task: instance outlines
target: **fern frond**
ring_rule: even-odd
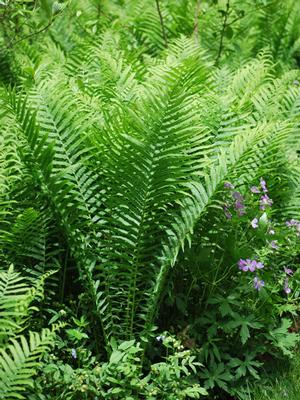
[[[39,366],[39,361],[42,355],[47,351],[49,351],[54,342],[55,336],[55,330],[43,329],[41,333],[29,332],[29,341],[23,336],[21,336],[17,339],[12,339],[10,344],[6,348],[0,349],[0,397],[9,400],[26,398],[22,393],[29,387],[33,386],[33,382],[32,378],[36,373]]]
[[[12,338],[23,329],[26,321],[29,317],[33,309],[30,305],[35,300],[43,300],[45,280],[55,273],[54,271],[50,271],[42,275],[34,281],[33,287],[28,287],[28,283],[19,273],[14,271],[14,267],[11,265],[7,271],[0,270],[0,344],[6,342],[8,338]]]
[[[27,316],[28,307],[24,307],[24,300],[26,301],[29,295],[30,290],[19,273],[15,272],[13,266],[10,266],[7,272],[0,271],[0,337],[0,343],[4,342],[8,336],[19,330],[21,326],[19,322]]]

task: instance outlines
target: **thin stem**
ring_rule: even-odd
[[[162,32],[163,40],[164,38],[165,47],[168,47],[168,43],[165,28],[163,18],[160,7],[159,0],[154,0],[156,1],[156,5],[160,21],[161,28]]]
[[[67,271],[68,263],[69,250],[66,251],[64,262],[62,274],[62,283],[60,289],[60,302],[63,303],[65,290],[66,279],[66,275]]]
[[[13,46],[22,41],[37,35],[46,31],[54,22],[57,17],[62,13],[63,9],[62,9],[54,16],[50,19],[47,25],[39,30],[26,35],[15,41],[14,42],[14,38],[7,46],[8,48]]]
[[[226,10],[224,16],[223,23],[222,27],[221,34],[220,42],[218,52],[215,63],[215,65],[218,65],[223,49],[225,32],[227,25],[228,27],[227,22],[229,14],[230,6],[230,0],[227,0],[226,6]]]
[[[197,0],[195,11],[194,28],[194,30],[195,40],[198,45],[200,44],[199,37],[199,18],[200,12],[201,0]]]

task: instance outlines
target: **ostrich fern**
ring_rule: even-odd
[[[89,294],[94,316],[100,320],[107,346],[112,336],[125,340],[143,332],[145,339],[150,334],[169,271],[175,264],[179,253],[192,238],[193,232],[199,222],[218,202],[218,193],[225,179],[244,184],[259,177],[266,168],[270,176],[282,173],[276,167],[287,162],[286,149],[298,124],[297,104],[299,91],[293,83],[297,76],[296,71],[270,82],[275,73],[271,57],[267,52],[235,72],[225,67],[219,70],[213,68],[205,53],[200,53],[193,41],[178,39],[163,56],[158,64],[150,66],[142,81],[138,81],[124,66],[124,86],[117,81],[107,81],[109,90],[104,98],[103,83],[95,81],[85,95],[90,80],[83,80],[74,93],[73,76],[78,69],[69,69],[57,79],[55,71],[50,71],[28,89],[26,94],[5,94],[7,112],[18,128],[18,135],[27,142],[31,171],[38,171],[40,191],[49,199],[54,215],[58,215],[80,273],[81,281]],[[94,95],[98,102],[88,111],[88,103]],[[93,70],[96,61],[86,66]],[[106,110],[101,112],[101,102]],[[115,104],[109,105],[113,97]],[[273,162],[275,153],[277,165]]]
[[[221,217],[220,192],[224,180],[230,180],[242,187],[266,173],[271,182],[281,182],[283,190],[279,203],[282,208],[288,203],[286,213],[298,213],[298,156],[295,150],[299,143],[299,73],[295,70],[286,72],[285,57],[293,65],[298,49],[297,23],[299,6],[289,2],[281,9],[282,2],[269,1],[264,5],[248,1],[244,2],[242,11],[238,1],[231,1],[230,25],[239,50],[233,52],[228,32],[226,38],[222,38],[222,19],[216,5],[208,4],[199,8],[198,41],[193,36],[196,1],[176,2],[172,0],[160,3],[168,46],[166,50],[155,2],[126,0],[121,8],[118,1],[104,2],[101,10],[91,1],[74,1],[40,38],[39,42],[16,43],[16,70],[20,71],[16,88],[1,88],[1,110],[2,135],[0,185],[2,223],[0,233],[1,259],[33,271],[30,276],[46,271],[53,253],[50,242],[53,236],[63,235],[77,266],[80,282],[90,302],[90,317],[93,324],[100,325],[108,349],[111,337],[127,339],[142,335],[146,341],[151,334],[170,268],[175,268],[179,253],[192,244],[194,234],[213,210]],[[261,22],[266,14],[270,20],[274,11],[276,25],[283,36],[265,34],[265,27]],[[215,32],[222,43],[219,69],[214,64],[216,55],[211,49]],[[249,28],[251,32],[246,44],[243,32]],[[11,211],[16,201],[19,207],[17,211]],[[290,54],[285,53],[286,43],[290,46]],[[279,65],[273,58],[275,54],[281,60]],[[69,24],[70,16],[74,19],[75,24]]]
[[[55,337],[55,332],[60,326],[54,326],[52,330],[48,329],[43,329],[41,333],[29,332],[29,338],[20,333],[25,329],[32,308],[30,304],[35,299],[43,297],[43,289],[44,281],[49,274],[42,277],[32,288],[28,286],[19,273],[15,272],[12,265],[7,271],[1,270],[0,273],[0,383],[0,397],[7,400],[18,399],[25,399],[26,397],[22,395],[26,388],[32,385],[32,377],[36,374],[40,359],[43,354],[50,349],[54,343]]]

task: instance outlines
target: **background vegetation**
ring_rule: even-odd
[[[76,0],[61,2],[49,0],[1,0],[0,5],[0,260],[0,397],[8,400],[145,399],[179,400],[192,398],[233,399],[270,398],[269,380],[276,377],[271,371],[276,362],[289,368],[299,341],[300,167],[300,3],[292,0]],[[291,399],[297,388],[288,386],[284,390]]]

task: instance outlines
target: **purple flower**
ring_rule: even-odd
[[[241,201],[237,200],[235,203],[235,208],[238,210],[242,210],[240,209],[245,208],[244,202],[243,204]]]
[[[265,286],[265,282],[262,280],[261,280],[256,276],[253,281],[254,287],[255,289],[259,291],[260,289],[261,291],[261,288]]]
[[[250,268],[254,271],[253,267],[252,266],[252,260],[248,259],[245,260],[241,259],[240,259],[238,263],[239,269],[245,272],[246,272],[251,269]]]
[[[286,221],[286,224],[288,227],[297,226],[297,225],[299,222],[297,220],[293,219]]]
[[[258,218],[254,218],[251,222],[252,229],[253,228],[255,229],[258,228]]]
[[[272,240],[269,244],[272,249],[278,249],[279,248],[278,241],[276,240]]]
[[[284,271],[286,274],[291,276],[291,274],[292,276],[294,272],[293,271],[293,270],[284,266]]]
[[[236,200],[242,202],[243,200],[243,195],[242,197],[241,193],[235,191],[235,192],[232,193],[232,197]]]
[[[260,178],[260,184],[263,191],[263,192],[267,193],[268,191],[266,184],[266,181],[262,178]]]
[[[256,194],[260,193],[260,191],[258,187],[256,186],[252,186],[250,189],[251,192]]]
[[[261,262],[256,262],[255,260],[256,266],[255,264],[256,269],[263,269],[264,268],[264,264]]]
[[[286,225],[289,227],[291,227],[295,225],[297,221],[293,219],[286,221]]]
[[[224,210],[225,215],[227,219],[232,219],[232,215],[228,210]]]
[[[259,262],[258,262],[255,260],[248,259],[244,260],[245,259],[240,259],[238,263],[239,269],[245,272],[249,271],[254,273],[255,269],[260,269],[264,268],[264,267],[263,263]]]
[[[234,189],[234,185],[229,182],[225,182],[224,184],[224,188],[229,189]]]
[[[291,292],[291,288],[289,286],[289,281],[287,277],[285,280],[284,287],[283,289],[286,294],[290,294]]]
[[[274,235],[275,234],[275,230],[271,228],[268,230],[268,234],[270,235]]]
[[[243,207],[242,209],[238,209],[237,212],[238,216],[240,216],[240,217],[246,214],[245,210]]]
[[[71,355],[73,359],[77,359],[77,353],[75,348],[72,348],[71,353]]]
[[[300,221],[293,219],[286,221],[286,225],[289,227],[295,227],[297,232],[297,236],[300,236]]]
[[[239,216],[245,215],[245,205],[244,205],[242,196],[237,192],[234,193],[238,194],[236,196],[237,198],[239,194],[241,197],[236,199],[234,206],[237,211],[237,212]]]
[[[261,195],[260,202],[260,209],[265,211],[266,207],[271,207],[273,203],[272,198],[271,200],[267,194],[266,194],[262,196]]]
[[[227,219],[231,219],[232,217],[232,215],[228,208],[228,205],[226,204],[224,205],[223,206],[224,213]]]

